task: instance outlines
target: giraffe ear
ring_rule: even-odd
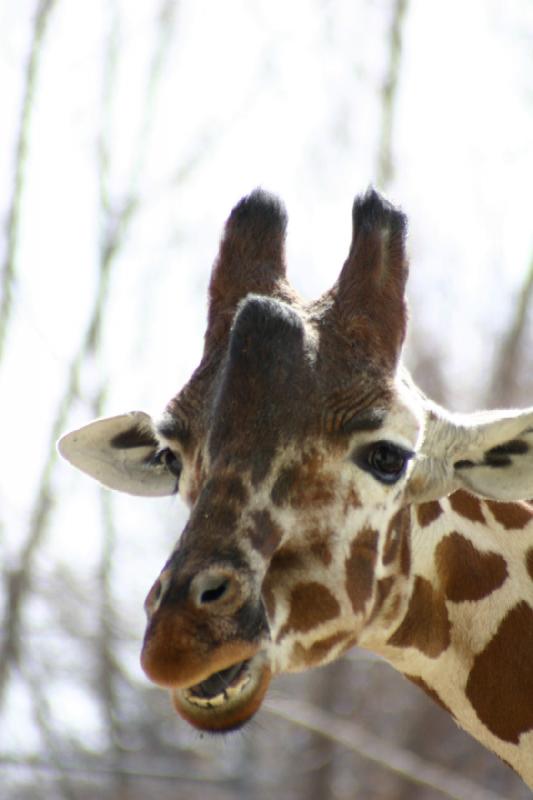
[[[74,466],[109,488],[139,496],[160,496],[172,494],[176,491],[176,478],[161,461],[157,460],[157,454],[162,448],[157,438],[151,417],[143,412],[136,411],[127,414],[95,420],[87,425],[64,435],[59,441],[57,446],[60,454]]]
[[[533,498],[533,408],[520,411],[495,411],[456,416],[441,414],[432,410],[428,415],[421,451],[411,474],[407,489],[409,499],[419,502],[440,497],[461,488],[481,497],[502,501],[527,500]]]

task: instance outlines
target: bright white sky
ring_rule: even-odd
[[[289,266],[296,288],[310,296],[326,289],[335,279],[349,244],[351,199],[374,179],[389,8],[387,0],[224,0],[182,0],[152,116],[151,140],[140,185],[141,206],[115,270],[103,362],[83,375],[83,389],[88,393],[102,374],[109,376],[108,413],[143,407],[156,413],[187,378],[200,355],[206,285],[222,225],[235,201],[258,184],[281,193],[289,209]],[[530,194],[533,176],[533,4],[527,0],[412,0],[407,20],[394,145],[396,176],[389,194],[410,214],[412,263],[411,302],[418,327],[447,359],[447,373],[457,381],[457,404],[466,409],[472,402],[472,390],[482,380],[498,330],[504,328],[513,293],[523,277],[533,249]],[[15,552],[27,529],[29,505],[44,458],[50,422],[63,388],[65,367],[78,346],[94,291],[99,232],[95,148],[100,124],[105,33],[112,27],[111,2],[59,0],[48,31],[30,137],[13,322],[6,359],[0,371],[4,458],[0,473],[0,503],[5,526],[5,558]],[[153,0],[121,0],[118,67],[111,119],[111,195],[119,200],[128,184],[141,121],[158,4]],[[0,213],[5,214],[12,183],[14,142],[34,3],[29,0],[5,0],[0,6],[0,86],[3,112],[0,130]],[[139,527],[154,527],[154,513],[145,500],[118,503],[121,536],[129,543],[116,593],[139,607],[176,531],[174,505],[157,508],[171,534],[151,533],[139,543]],[[99,521],[95,498],[85,481],[63,466],[58,470],[59,508],[43,563],[91,565]],[[71,426],[87,420],[89,409],[80,401],[72,417]],[[180,180],[175,179],[192,158],[195,163]]]

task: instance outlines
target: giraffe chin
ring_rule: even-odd
[[[226,733],[240,728],[250,720],[260,707],[271,680],[271,671],[263,654],[259,654],[251,659],[237,663],[228,668],[214,674],[197,685],[182,689],[172,689],[171,695],[175,709],[189,724],[202,731],[210,733]]]

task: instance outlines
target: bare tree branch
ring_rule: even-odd
[[[393,0],[392,20],[390,29],[388,54],[389,58],[386,75],[382,89],[381,102],[382,113],[380,142],[378,151],[377,184],[381,189],[386,190],[394,177],[394,163],[392,151],[392,145],[394,133],[394,117],[396,109],[400,68],[400,63],[402,52],[404,22],[408,5],[408,0]]]
[[[502,800],[501,796],[497,796],[465,779],[459,777],[438,765],[432,764],[405,750],[384,741],[353,722],[347,722],[302,701],[269,699],[264,703],[263,708],[276,716],[334,741],[351,751],[376,764],[399,775],[412,783],[427,787],[453,800]]]
[[[489,397],[490,405],[505,406],[514,402],[513,397],[522,364],[522,354],[524,339],[527,329],[528,313],[532,303],[533,293],[533,255],[532,255],[526,275],[518,294],[514,312],[495,363]]]
[[[24,92],[15,149],[13,186],[6,221],[6,250],[0,274],[1,297],[0,302],[0,363],[3,356],[12,310],[13,290],[16,273],[16,259],[19,239],[21,204],[25,180],[30,128],[40,61],[45,35],[51,14],[57,4],[57,0],[38,0],[35,14],[33,31],[25,76]]]
[[[68,762],[52,763],[40,758],[8,758],[0,755],[0,765],[4,768],[12,767],[18,769],[25,766],[28,770],[56,773],[60,771],[65,774],[95,776],[108,776],[116,774],[116,769],[114,765],[106,765],[102,758],[84,762],[80,759],[79,763]],[[225,784],[232,784],[235,779],[233,775],[226,774],[214,775],[207,775],[195,774],[191,771],[184,772],[172,771],[161,769],[143,769],[139,767],[121,767],[120,773],[133,780],[143,780],[179,783],[202,784],[219,786]]]
[[[335,765],[335,756],[338,749],[338,744],[334,739],[315,733],[311,737],[310,747],[314,750],[313,771],[309,774],[306,795],[310,800],[321,800],[328,796],[334,775]],[[328,670],[317,673],[318,685],[308,696],[313,706],[325,710],[327,714],[332,712],[340,695],[347,690],[349,678],[346,659],[342,658],[329,665]]]
[[[60,750],[54,731],[48,702],[42,690],[43,681],[38,679],[28,667],[26,662],[21,673],[27,684],[33,707],[33,714],[45,748],[49,762],[53,767],[58,779],[58,788],[64,800],[76,800],[76,795],[67,771],[62,768]]]
[[[40,62],[46,30],[52,13],[57,4],[57,0],[37,0],[35,16],[29,54],[26,66],[23,96],[15,148],[13,185],[7,213],[5,254],[0,273],[0,363],[2,360],[11,318],[13,301],[13,291],[16,275],[16,261],[19,238],[22,199],[25,181],[30,129]],[[7,596],[3,643],[0,649],[0,700],[7,676],[7,668],[10,662],[16,659],[19,645],[16,615],[13,619],[10,613],[11,607],[18,607],[24,590],[24,582],[18,570],[6,576],[5,585]],[[47,505],[47,497],[43,495],[43,505]]]
[[[156,37],[149,72],[143,107],[144,113],[136,148],[137,156],[132,169],[129,196],[133,197],[139,195],[139,179],[144,171],[155,115],[155,107],[162,74],[174,33],[179,5],[179,0],[161,0],[158,13]]]
[[[99,494],[102,538],[99,568],[97,577],[98,633],[94,649],[96,660],[97,679],[95,687],[107,735],[105,746],[115,767],[119,768],[121,756],[120,740],[122,735],[117,688],[117,668],[114,637],[115,617],[111,585],[112,567],[116,541],[112,496],[101,487]],[[110,169],[112,158],[112,113],[115,100],[119,51],[120,21],[118,4],[116,0],[110,5],[111,27],[105,42],[104,65],[102,77],[102,99],[101,122],[98,140],[98,165],[100,236],[100,264],[111,263],[119,251],[124,232],[133,215],[136,204],[130,202],[116,215],[112,198]],[[106,390],[106,377],[102,374],[91,405],[92,414],[97,417],[102,415]],[[106,287],[97,307],[101,312],[91,333],[94,349],[98,348],[105,308],[103,301],[107,291]],[[125,796],[127,778],[119,772],[110,773],[113,785],[113,793],[118,797]]]
[[[72,405],[79,392],[79,384],[81,367],[88,356],[94,353],[96,343],[101,326],[103,303],[107,297],[111,263],[108,259],[100,266],[99,283],[88,326],[81,345],[68,370],[65,390],[59,403],[51,429],[46,457],[38,483],[39,489],[31,510],[27,537],[21,547],[17,567],[12,570],[7,579],[3,633],[3,637],[0,647],[0,706],[5,690],[10,666],[20,661],[20,652],[22,640],[21,629],[23,602],[30,588],[35,555],[43,541],[47,531],[53,504],[53,474],[57,459],[55,444],[60,435],[64,431]]]
[[[102,261],[111,261],[118,251],[139,204],[141,179],[144,169],[155,115],[153,107],[172,35],[176,6],[175,0],[162,0],[143,104],[144,114],[134,154],[125,200],[116,214],[110,188],[110,165],[112,157],[112,134],[111,121],[115,95],[119,45],[120,20],[117,4],[113,8],[111,29],[106,46],[103,88],[102,124],[99,141],[99,171]],[[106,724],[108,740],[107,746],[114,764],[113,781],[117,797],[127,792],[128,774],[122,769],[123,755],[122,745],[123,731],[118,688],[123,676],[118,664],[115,635],[118,627],[113,598],[112,575],[116,546],[116,533],[113,516],[113,500],[108,491],[100,490],[102,528],[102,543],[98,581],[99,613],[98,668],[99,679],[97,685],[99,701]],[[103,413],[105,386],[103,380],[93,401],[92,410],[96,417]],[[96,347],[96,331],[101,331],[101,323],[98,319],[94,338]]]
[[[396,112],[398,103],[398,94],[404,39],[405,24],[409,8],[409,0],[391,0],[391,18],[388,45],[388,63],[381,93],[381,111],[380,138],[377,155],[376,177],[377,185],[386,192],[393,181],[395,172],[395,161],[393,151]],[[416,331],[416,321],[411,321],[410,354],[414,378],[433,399],[445,404],[447,396],[446,383],[444,376],[441,359],[435,357],[435,352],[438,347],[437,343],[424,331]]]
[[[65,429],[74,400],[78,397],[81,371],[86,362],[97,355],[110,293],[110,279],[117,256],[133,220],[139,204],[139,196],[133,192],[137,189],[139,165],[144,165],[145,151],[149,143],[150,125],[154,123],[151,117],[146,123],[138,142],[138,149],[134,164],[128,197],[118,212],[114,210],[112,202],[109,198],[106,179],[101,180],[101,201],[106,213],[103,225],[97,288],[87,327],[78,351],[74,357],[67,372],[66,386],[51,428],[47,455],[38,483],[39,489],[31,512],[28,534],[21,548],[17,566],[7,577],[3,638],[0,647],[0,705],[4,696],[10,666],[20,660],[22,611],[24,600],[30,589],[34,558],[45,537],[53,506],[53,475],[57,460],[55,443]],[[153,59],[147,87],[145,107],[151,107],[154,94],[169,40],[167,25],[172,8],[176,5],[174,0],[164,0],[161,7],[159,31],[156,41],[156,54]],[[100,175],[106,175],[107,145],[100,144]],[[101,385],[97,390],[97,394],[103,390]]]

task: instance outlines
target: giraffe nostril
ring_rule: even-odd
[[[195,577],[192,583],[191,589],[193,600],[198,608],[203,608],[216,607],[219,603],[221,607],[225,609],[240,597],[241,593],[241,585],[238,579],[226,569],[220,570],[217,569],[208,571]]]
[[[164,569],[154,583],[149,592],[144,603],[145,611],[149,619],[158,609],[163,599],[169,585],[171,578],[170,570]]]
[[[150,615],[154,610],[157,604],[161,597],[162,591],[162,584],[160,579],[158,578],[153,585],[148,594],[146,598],[144,606],[147,614]]]
[[[201,594],[199,599],[201,604],[206,605],[215,602],[223,597],[227,593],[229,586],[229,582],[227,579],[223,579],[218,585],[205,589]]]

